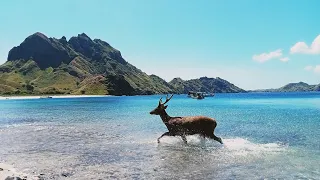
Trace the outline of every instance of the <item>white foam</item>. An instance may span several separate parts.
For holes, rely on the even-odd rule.
[[[233,152],[234,155],[247,155],[252,154],[250,155],[255,155],[263,153],[273,153],[285,151],[287,147],[278,143],[270,143],[262,144],[250,142],[249,140],[241,138],[235,138],[231,139],[223,139],[224,145],[224,149]]]
[[[213,148],[215,152],[224,153],[226,153],[235,156],[258,155],[265,154],[269,154],[281,152],[285,151],[287,148],[287,146],[282,144],[273,142],[274,143],[255,143],[243,138],[238,137],[234,138],[224,138],[222,139],[223,143],[222,145],[216,141],[208,139],[207,139],[203,142],[201,137],[197,136],[187,136],[188,146],[189,147],[202,147],[209,148],[209,149]],[[179,145],[183,145],[184,147],[184,143],[179,136],[175,137],[164,137],[160,140],[162,145],[174,145],[172,146]],[[154,139],[153,143],[157,141],[155,140]],[[151,141],[148,142],[151,143]]]

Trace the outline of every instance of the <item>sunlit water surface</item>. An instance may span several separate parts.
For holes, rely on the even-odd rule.
[[[166,129],[159,116],[152,116],[148,113],[158,104],[160,96],[102,97],[4,100],[0,100],[0,161],[9,164],[14,164],[18,170],[30,174],[42,174],[45,179],[165,179],[314,179],[320,179],[320,93],[250,93],[248,94],[221,94],[201,100],[190,99],[183,95],[175,95],[169,103],[167,113],[172,116],[204,115],[215,118],[218,123],[215,134],[223,139],[223,146],[214,141],[206,140],[205,145],[198,136],[189,136],[187,146],[177,137],[164,137],[159,145],[156,140]]]

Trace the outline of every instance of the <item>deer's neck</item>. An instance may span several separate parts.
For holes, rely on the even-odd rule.
[[[164,123],[168,122],[171,118],[166,112],[167,111],[163,111],[160,115],[161,118]]]

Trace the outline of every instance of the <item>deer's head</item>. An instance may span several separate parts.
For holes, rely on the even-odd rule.
[[[162,98],[160,98],[158,106],[153,110],[150,112],[150,114],[155,115],[160,115],[167,107],[167,105],[165,105],[166,103],[170,101],[170,100],[173,96],[173,93],[170,97],[169,99],[167,94],[166,99],[166,100],[163,104],[162,102]]]

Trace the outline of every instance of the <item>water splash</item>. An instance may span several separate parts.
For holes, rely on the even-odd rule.
[[[241,138],[237,137],[237,138],[228,139],[224,139],[224,149],[227,151],[231,152],[235,155],[245,156],[248,155],[258,155],[264,153],[274,153],[283,152],[287,150],[287,146],[279,143],[268,143],[264,144],[254,143],[246,139]]]

